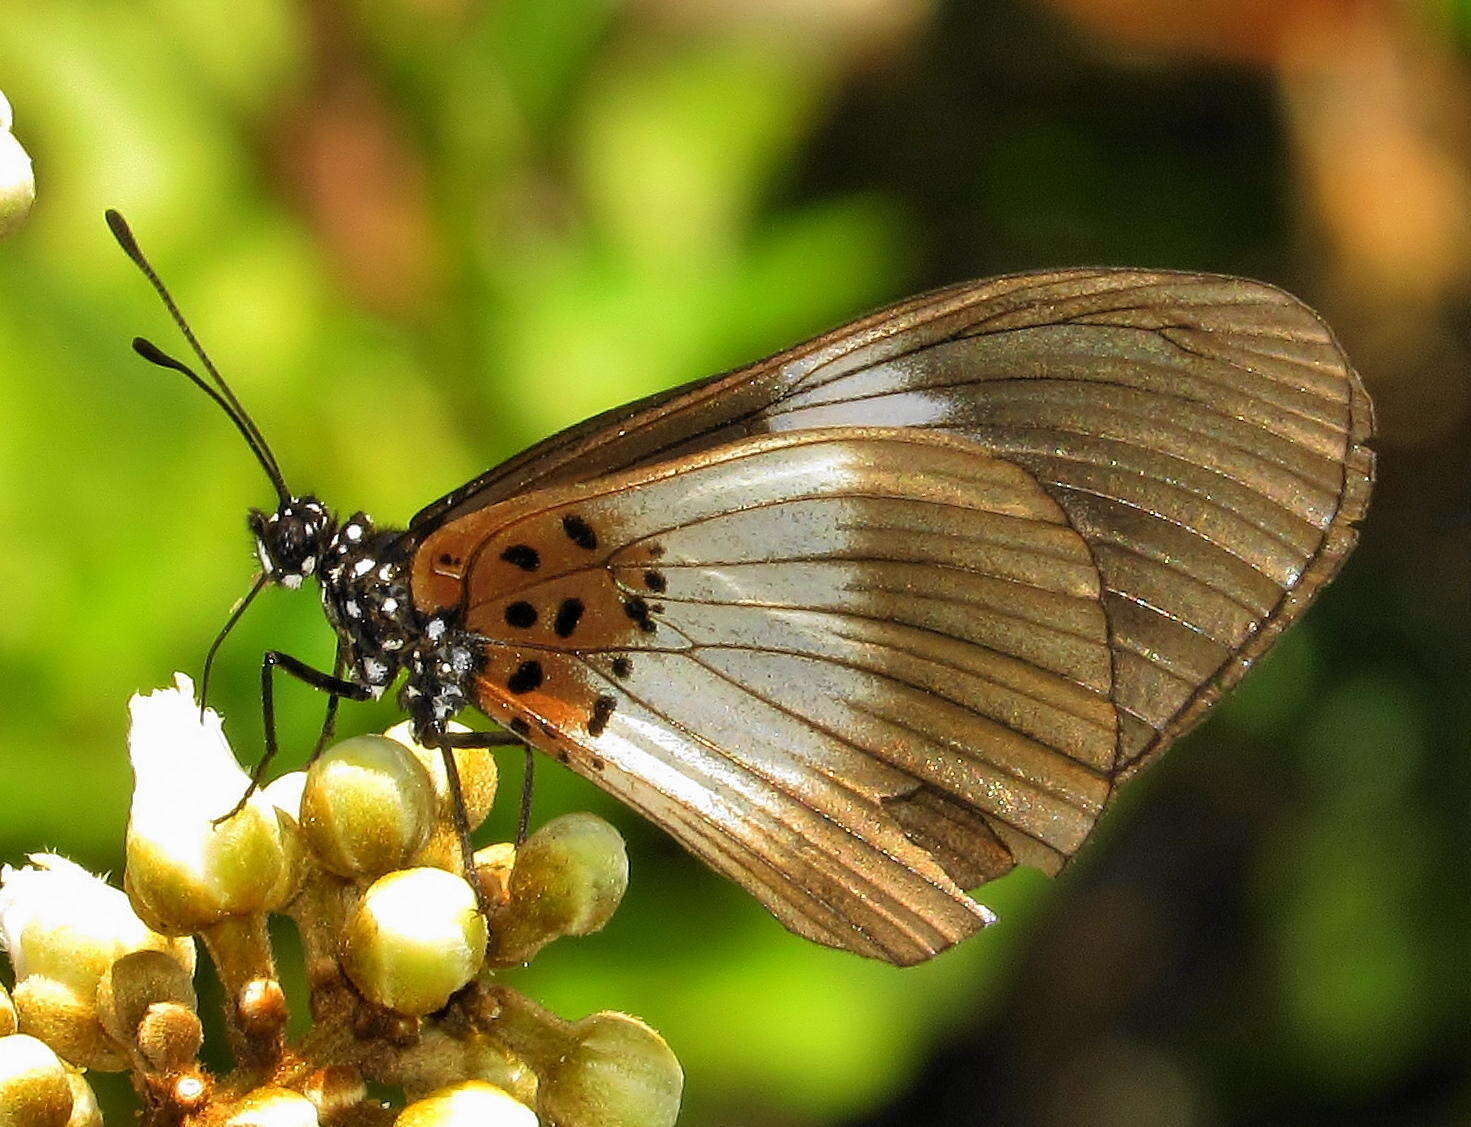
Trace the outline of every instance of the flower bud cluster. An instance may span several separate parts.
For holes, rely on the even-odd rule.
[[[23,225],[34,203],[36,191],[33,169],[29,155],[12,133],[12,109],[4,94],[0,92],[0,239],[7,237]]]
[[[16,975],[13,994],[0,993],[0,1126],[82,1127],[102,1122],[83,1071],[131,1071],[147,1127],[374,1127],[396,1122],[404,1127],[659,1127],[675,1122],[683,1085],[679,1064],[658,1034],[635,1018],[609,1012],[566,1023],[496,979],[504,969],[524,964],[556,937],[589,935],[606,925],[628,885],[627,857],[618,832],[591,814],[568,815],[545,824],[519,846],[500,842],[476,853],[474,874],[463,872],[452,784],[442,753],[416,745],[407,726],[345,740],[321,754],[307,771],[285,776],[241,802],[249,784],[225,741],[219,716],[195,704],[192,684],[180,674],[175,688],[133,698],[130,744],[136,779],[126,845],[125,894],[57,856],[37,854],[29,866],[0,873],[0,934]],[[226,1028],[237,1070],[214,1076],[199,1062],[204,1035],[193,984],[197,941],[208,953],[226,993]],[[306,953],[312,1025],[299,1039],[287,1038],[288,1001],[277,975],[268,917],[290,916]],[[456,749],[453,772],[471,829],[483,822],[496,798],[496,766],[488,750]],[[404,1095],[396,1108],[368,1094],[395,1085]]]

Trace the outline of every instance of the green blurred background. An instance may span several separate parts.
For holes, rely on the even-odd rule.
[[[902,972],[803,944],[649,828],[553,764],[539,774],[538,815],[587,807],[617,820],[635,852],[631,894],[607,932],[544,952],[524,987],[569,1017],[608,1007],[638,1012],[666,1035],[687,1067],[689,1127],[957,1124],[1471,1123],[1471,833],[1468,369],[1471,353],[1471,6],[1463,0],[362,0],[28,0],[0,14],[0,78],[41,183],[33,221],[0,252],[0,858],[51,846],[96,869],[118,869],[126,810],[125,699],[197,661],[253,569],[242,513],[272,495],[235,434],[204,398],[127,351],[135,332],[176,344],[148,290],[106,236],[102,208],[122,208],[273,443],[294,486],[392,522],[547,432],[620,401],[751,359],[903,294],[970,277],[1046,265],[1122,263],[1244,273],[1287,285],[1326,313],[1363,371],[1380,407],[1382,484],[1359,551],[1310,615],[1212,718],[1124,798],[1075,866],[1056,883],[1020,871],[983,892],[1004,922],[926,967]],[[325,664],[332,646],[313,597],[274,592],[255,608],[223,652],[216,697],[242,756],[258,748],[257,655],[273,646]],[[299,763],[322,706],[306,690],[287,690],[283,722]],[[348,707],[344,732],[386,725],[391,709]],[[122,1082],[100,1079],[113,1122],[127,1122]],[[505,810],[484,836],[510,832]]]

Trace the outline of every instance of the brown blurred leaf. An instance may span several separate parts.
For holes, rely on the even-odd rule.
[[[1317,24],[1347,17],[1353,10],[1367,6],[1385,7],[1388,0],[1187,0],[1047,0],[1100,34],[1136,47],[1209,56],[1266,64],[1276,60],[1284,42],[1304,20]]]
[[[371,70],[346,16],[327,3],[311,5],[314,62],[308,85],[283,106],[279,140],[281,177],[297,194],[306,217],[334,261],[344,284],[366,305],[389,314],[410,315],[430,304],[438,290],[439,264],[429,219],[424,164],[390,98]]]
[[[1446,436],[1460,424],[1469,403],[1463,362],[1445,363],[1445,315],[1460,304],[1471,274],[1471,88],[1462,59],[1383,6],[1365,4],[1348,16],[1298,24],[1282,44],[1279,73],[1306,223],[1322,251],[1336,302],[1348,309],[1360,365],[1379,374],[1376,385],[1386,437],[1400,444],[1426,444]]]
[[[702,0],[697,4],[684,0],[641,0],[639,7],[658,20],[691,29],[738,30],[744,28],[759,32],[779,33],[784,41],[806,44],[814,55],[850,63],[875,60],[905,44],[927,22],[933,11],[933,0]]]

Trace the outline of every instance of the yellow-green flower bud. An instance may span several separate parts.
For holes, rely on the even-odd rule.
[[[29,155],[11,132],[12,122],[11,108],[4,95],[0,92],[0,238],[6,237],[23,225],[34,203],[36,191],[33,169]]]
[[[426,748],[414,741],[411,722],[405,721],[387,730],[384,735],[407,747],[426,770],[432,780],[436,803],[433,833],[415,859],[416,863],[460,873],[462,868],[461,854],[453,820],[453,802],[442,750]],[[498,775],[493,751],[482,748],[452,749],[469,827],[472,831],[482,824],[492,808],[496,796]],[[451,721],[446,730],[457,733],[470,731],[463,725]]]
[[[120,959],[135,952],[152,952],[174,964],[186,980],[196,966],[193,942],[186,938],[170,939],[150,929],[134,913],[127,896],[72,863],[53,855],[35,854],[26,868],[0,870],[0,931],[17,976],[14,1001],[22,1030],[40,1037],[76,1066],[115,1071],[126,1066],[125,1041],[117,1041],[104,1030],[98,1009],[98,994],[103,976]]]
[[[295,771],[280,776],[262,788],[261,794],[272,804],[299,822],[301,803],[307,777],[307,771]]]
[[[467,1081],[443,1090],[412,1104],[403,1111],[395,1122],[395,1127],[538,1127],[539,1121],[535,1113],[496,1086],[482,1081]]]
[[[516,858],[516,846],[510,842],[501,842],[486,846],[476,851],[473,858],[478,878],[489,904],[494,908],[502,907],[510,901],[510,882]]]
[[[136,1029],[135,1039],[140,1052],[151,1068],[162,1074],[178,1074],[190,1069],[195,1063],[203,1044],[203,1027],[198,1015],[192,1010],[175,1003],[157,1003],[149,1007]]]
[[[8,1036],[17,1032],[19,1027],[19,1020],[14,1004],[8,991],[0,983],[0,1037]]]
[[[476,1030],[452,1034],[431,1025],[424,1030],[418,1041],[398,1054],[392,1072],[391,1081],[401,1086],[408,1100],[426,1097],[447,1086],[465,1080],[479,1080],[493,1084],[529,1107],[535,1104],[538,1079],[530,1064],[495,1038]]]
[[[44,976],[34,975],[20,982],[13,991],[22,1031],[44,1041],[70,1063],[100,1071],[115,1072],[126,1069],[128,1061],[126,1050],[108,1035],[99,1022],[94,1000],[84,998],[62,983]]]
[[[192,1013],[198,1004],[189,972],[171,957],[159,951],[141,951],[132,953],[114,962],[102,976],[96,994],[99,1017],[105,1030],[121,1045],[134,1044],[140,1026],[152,1007],[168,1003]]]
[[[571,1126],[587,1124],[599,1127],[672,1127],[679,1113],[684,1075],[677,1059],[659,1034],[632,1016],[600,1012],[572,1025],[574,1044],[542,1078],[537,1107],[550,1122]]]
[[[624,841],[607,821],[586,812],[557,817],[540,828],[517,850],[509,881],[510,903],[496,917],[494,931],[494,956],[499,963],[525,962],[550,940],[565,935],[586,935],[601,929],[608,922],[628,887],[628,863]]]
[[[309,1075],[303,1083],[303,1094],[307,1096],[316,1108],[320,1118],[329,1124],[341,1120],[359,1106],[367,1096],[367,1086],[358,1068],[348,1065],[336,1064],[327,1066]]]
[[[74,1097],[67,1070],[54,1051],[40,1040],[23,1033],[0,1038],[0,1127],[67,1127],[73,1111]]]
[[[72,1092],[73,1102],[71,1115],[65,1127],[103,1127],[103,1118],[95,1094],[83,1075],[79,1072],[68,1070],[67,1077]]]
[[[126,843],[125,885],[138,913],[158,931],[180,935],[203,931],[224,920],[276,910],[290,898],[299,882],[301,856],[293,820],[262,794],[256,794],[234,816],[216,826],[213,822],[233,809],[248,787],[248,778],[235,760],[224,737],[218,713],[208,709],[201,719],[189,677],[176,673],[176,687],[132,698],[130,746],[136,781]]]
[[[247,1096],[225,1122],[225,1127],[319,1127],[320,1121],[314,1104],[306,1097],[288,1089],[268,1087],[255,1090]]]
[[[386,874],[367,889],[343,935],[342,966],[353,983],[369,999],[401,1014],[419,1016],[441,1009],[454,993],[471,981],[483,963],[487,937],[486,920],[479,914],[473,890],[462,878],[435,868],[418,868]]]
[[[301,800],[301,829],[313,852],[324,867],[339,876],[371,880],[405,866],[428,839],[434,820],[435,798],[431,777],[417,758],[401,742],[379,735],[362,735],[344,741],[325,751],[310,767]]]

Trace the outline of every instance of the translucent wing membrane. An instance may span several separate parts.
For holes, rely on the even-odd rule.
[[[429,507],[413,521],[421,608],[465,605],[501,655],[483,684],[489,714],[530,724],[532,734],[757,893],[792,928],[830,943],[907,962],[976,927],[976,912],[958,892],[1022,862],[1054,870],[1081,842],[1113,788],[1187,729],[1310,602],[1351,548],[1372,487],[1372,409],[1358,377],[1319,318],[1286,293],[1244,279],[1122,270],[1071,270],[997,278],[912,299],[761,362],[608,413],[554,436]],[[551,555],[539,574],[505,572],[503,528],[579,505],[571,530],[538,532]],[[506,626],[509,599],[556,607],[545,652]],[[465,565],[430,569],[441,554]]]
[[[746,885],[790,928],[819,941],[905,964],[925,958],[983,925],[987,914],[961,891],[1025,861],[1053,870],[1083,842],[1107,796],[1117,747],[1110,655],[1098,573],[1087,546],[1030,473],[963,440],[903,430],[850,429],[763,437],[589,483],[539,491],[464,516],[428,538],[417,557],[414,597],[424,605],[463,606],[466,624],[491,642],[479,692],[481,706],[661,824],[716,868]]]
[[[1115,667],[1114,700],[1121,714],[1120,776],[1145,762],[1195,721],[1308,602],[1351,549],[1372,481],[1372,410],[1361,383],[1326,327],[1308,308],[1274,287],[1234,278],[1125,270],[1069,270],[1002,277],[914,298],[747,368],[619,409],[556,435],[425,510],[414,524],[423,532],[534,483],[586,478],[717,445],[738,436],[836,426],[900,426],[966,437],[1031,471],[1088,544],[1101,571]]]

